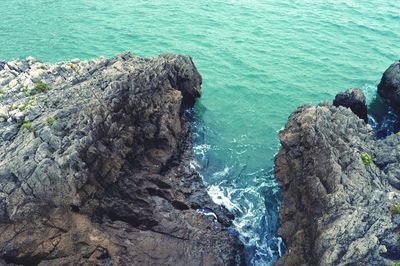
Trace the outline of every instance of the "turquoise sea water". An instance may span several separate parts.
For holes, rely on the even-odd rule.
[[[70,0],[66,1],[46,0],[2,0],[0,8],[0,59],[24,58],[29,55],[51,62],[76,58],[93,58],[100,55],[109,56],[127,50],[142,56],[154,55],[167,51],[192,55],[204,79],[203,94],[194,111],[195,148],[198,168],[216,201],[223,203],[237,215],[234,226],[247,246],[249,265],[268,265],[279,255],[280,239],[275,237],[277,227],[278,191],[273,175],[273,157],[279,147],[277,132],[284,124],[289,114],[299,105],[310,102],[316,103],[322,100],[331,100],[338,91],[354,86],[364,88],[370,100],[383,71],[395,60],[400,58],[400,1],[368,0],[290,0],[286,1],[266,0],[240,1],[226,0],[212,1],[208,0],[188,1],[184,0],[152,1]]]

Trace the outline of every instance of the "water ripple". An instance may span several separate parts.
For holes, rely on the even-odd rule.
[[[290,0],[286,1],[266,0],[207,0],[189,1],[185,0],[153,1],[71,0],[67,1],[45,0],[1,0],[0,17],[0,59],[22,58],[31,55],[46,61],[56,61],[74,58],[92,58],[100,55],[109,56],[127,50],[142,56],[150,56],[166,51],[192,55],[203,77],[203,96],[196,106],[195,141],[194,151],[197,158],[196,166],[204,178],[213,197],[234,210],[237,215],[235,227],[246,246],[250,265],[268,265],[282,253],[282,242],[276,235],[278,220],[279,192],[273,176],[273,157],[279,146],[277,132],[285,123],[289,114],[298,106],[306,103],[332,99],[336,93],[349,87],[361,87],[367,89],[367,99],[374,98],[377,83],[384,69],[400,56],[398,41],[400,37],[400,1],[366,0]],[[382,125],[388,125],[384,119]]]

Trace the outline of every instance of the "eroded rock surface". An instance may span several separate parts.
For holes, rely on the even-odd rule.
[[[392,211],[394,204],[400,203],[400,136],[393,134],[382,140],[375,140],[373,130],[348,109],[327,104],[315,106],[308,105],[298,108],[290,117],[284,129],[280,132],[281,148],[276,158],[275,165],[276,177],[281,187],[280,228],[279,233],[283,238],[287,246],[286,254],[277,261],[276,265],[387,265],[400,260],[400,237],[399,230],[400,216]]]
[[[365,95],[364,94],[360,89],[356,88],[351,88],[343,92],[338,93],[335,98],[333,102],[333,105],[337,107],[340,106],[346,107],[351,109],[355,114],[366,122],[368,122],[368,115]]]
[[[144,59],[125,53],[110,59],[101,58],[89,61],[74,60],[65,63],[44,64],[31,57],[22,61],[0,62],[0,264],[33,265],[237,265],[243,262],[242,245],[224,229],[231,224],[232,215],[223,208],[213,203],[207,194],[200,177],[191,166],[191,138],[186,108],[191,106],[200,94],[201,78],[190,57],[165,54],[158,57]],[[217,221],[202,214],[199,208],[206,208],[217,215]]]

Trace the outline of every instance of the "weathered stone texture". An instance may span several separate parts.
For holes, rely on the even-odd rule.
[[[191,167],[191,138],[187,110],[200,95],[201,77],[190,57],[166,54],[153,58],[141,58],[125,53],[110,59],[102,58],[89,61],[74,60],[56,64],[44,64],[33,58],[21,61],[0,62],[0,263],[31,265],[235,265],[243,262],[242,245],[224,229],[234,217],[223,208],[213,203],[207,193],[200,177]],[[218,216],[218,222],[200,213],[198,208],[208,208]]]
[[[400,137],[394,134],[382,140],[375,140],[373,130],[348,109],[327,104],[315,106],[308,105],[298,108],[290,117],[285,127],[280,133],[281,147],[275,161],[276,177],[281,187],[282,203],[280,210],[281,226],[279,232],[288,247],[285,255],[277,261],[276,265],[386,265],[400,259],[399,216],[390,211],[392,205],[400,202],[399,184],[400,178]],[[364,163],[361,156],[366,153],[371,156],[373,161]]]

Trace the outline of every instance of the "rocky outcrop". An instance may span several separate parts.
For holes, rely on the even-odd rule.
[[[366,101],[365,97],[363,93],[360,89],[356,88],[352,88],[342,92],[338,93],[335,98],[333,102],[333,105],[337,107],[340,106],[346,107],[351,109],[358,117],[362,119],[366,122],[368,122],[368,115]]]
[[[400,61],[396,61],[385,71],[378,86],[378,93],[388,104],[390,106],[396,110],[400,112]]]
[[[279,233],[283,238],[287,247],[286,253],[277,261],[275,265],[387,265],[400,260],[400,236],[399,232],[400,216],[400,198],[400,135],[393,134],[381,140],[377,140],[371,127],[358,118],[350,109],[326,104],[302,106],[292,113],[285,127],[280,133],[281,148],[275,159],[275,175],[281,189],[280,226]]]
[[[201,78],[190,57],[165,54],[158,57],[144,59],[125,53],[110,59],[101,58],[89,61],[74,60],[65,63],[44,64],[32,58],[22,61],[0,62],[0,264],[33,265],[235,265],[243,263],[242,245],[224,229],[231,224],[232,215],[223,208],[213,203],[207,193],[200,177],[191,166],[191,136],[186,109],[192,105],[200,94]],[[202,209],[215,213],[215,217],[203,215]]]

